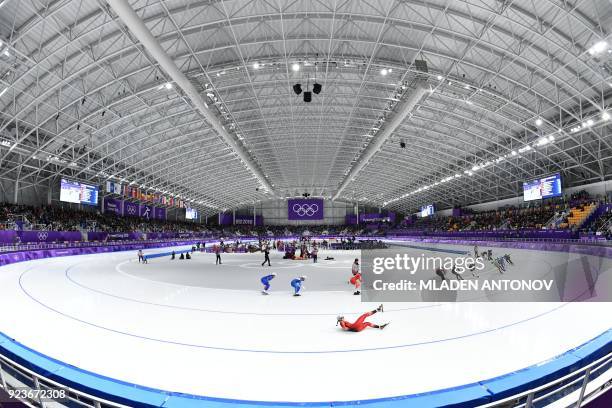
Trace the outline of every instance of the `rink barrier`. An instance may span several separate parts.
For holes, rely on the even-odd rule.
[[[475,407],[479,406],[496,407],[498,402],[528,394],[537,388],[556,383],[561,377],[574,375],[600,359],[607,359],[606,370],[612,367],[612,328],[586,343],[545,362],[494,378],[466,385],[419,394],[354,401],[292,402],[270,402],[217,398],[179,393],[151,388],[110,378],[67,364],[38,352],[0,333],[0,385],[6,390],[6,368],[21,368],[33,375],[30,388],[46,380],[68,387],[81,401],[91,399],[91,403],[83,406],[102,407],[115,407],[123,405],[133,407],[200,407],[213,408],[226,407],[230,404],[244,408],[252,408],[264,406],[290,406],[331,407],[360,404],[373,408],[434,407]],[[139,243],[122,245],[31,251],[37,254],[31,256],[21,253],[10,253],[0,254],[0,265],[52,257],[114,252],[163,247],[193,245],[195,242],[183,242]],[[601,256],[612,256],[612,248],[598,247],[594,254]],[[480,241],[442,242],[437,243],[465,245]],[[535,249],[539,243],[531,243],[521,249]],[[431,241],[401,238],[402,241],[427,242]],[[546,250],[559,250],[564,247],[548,246]],[[158,256],[168,256],[172,252],[163,252]],[[484,241],[488,246],[492,246],[490,241]],[[582,245],[569,245],[573,247],[585,247]],[[606,371],[602,369],[600,375]]]
[[[431,244],[458,245],[471,246],[477,245],[482,249],[488,247],[495,247],[544,251],[575,253],[603,257],[612,258],[612,246],[596,245],[592,245],[586,242],[560,242],[538,241],[495,241],[472,239],[460,239],[426,238],[403,237],[401,238],[380,238],[383,242],[399,244],[403,242],[413,242]]]
[[[55,257],[95,254],[128,251],[136,251],[140,249],[146,249],[164,247],[171,247],[192,245],[196,242],[190,241],[182,242],[154,243],[139,243],[119,245],[82,247],[54,249],[48,249],[28,251],[12,252],[0,254],[0,266],[8,265],[13,263]]]
[[[68,388],[73,392],[98,404],[85,405],[98,407],[124,405],[132,407],[196,407],[217,408],[232,405],[244,408],[252,408],[264,406],[285,407],[305,406],[312,407],[326,407],[356,405],[366,405],[371,408],[436,407],[496,407],[508,401],[520,400],[536,390],[549,388],[549,384],[558,384],[565,376],[582,378],[580,374],[599,363],[597,376],[602,375],[612,368],[612,329],[588,342],[546,362],[495,378],[461,386],[419,394],[357,401],[301,402],[265,402],[198,396],[155,389],[117,380],[74,367],[33,350],[0,333],[0,373],[3,389],[6,387],[8,369],[19,369],[29,375]],[[21,382],[34,388],[35,380]],[[587,375],[587,382],[595,380],[596,374]],[[109,404],[99,404],[106,400]]]

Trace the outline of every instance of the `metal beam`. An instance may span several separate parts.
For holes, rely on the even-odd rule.
[[[173,80],[183,91],[206,120],[216,132],[236,153],[258,180],[262,187],[266,189],[275,196],[274,191],[271,185],[258,165],[251,160],[248,153],[239,143],[238,139],[225,130],[218,118],[211,112],[197,90],[164,50],[148,28],[131,7],[126,0],[106,0],[118,16],[132,33],[141,43],[147,51],[159,64]]]
[[[331,199],[336,201],[343,191],[358,174],[368,163],[372,158],[382,147],[385,142],[390,138],[393,133],[421,100],[428,90],[427,86],[427,82],[423,80],[418,80],[413,90],[404,101],[400,104],[396,113],[384,126],[376,135],[364,150],[360,157],[340,185],[338,189]]]

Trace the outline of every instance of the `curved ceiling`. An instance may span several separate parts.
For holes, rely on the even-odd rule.
[[[517,196],[522,181],[561,170],[568,185],[603,180],[612,174],[612,141],[608,111],[612,92],[612,3],[606,0],[433,0],[326,0],[131,1],[119,0],[0,0],[0,161],[0,177],[19,181],[26,185],[47,184],[62,175],[98,182],[113,178],[184,197],[208,214],[270,198],[298,195],[304,192],[407,211],[433,201],[443,207]],[[159,58],[140,39],[132,24],[117,13],[117,3],[127,3],[190,84],[186,87],[159,64]],[[315,81],[323,86],[308,104],[291,89],[297,83],[310,90]],[[414,97],[420,86],[427,87],[423,96]],[[187,88],[194,87],[198,95],[195,99]],[[417,102],[405,107],[411,95]],[[198,98],[207,105],[203,114]]]

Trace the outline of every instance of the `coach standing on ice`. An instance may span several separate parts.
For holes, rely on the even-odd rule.
[[[214,247],[214,251],[216,255],[216,264],[222,264],[221,259],[221,254],[220,256],[221,250],[221,246],[217,244]]]
[[[269,246],[270,245],[266,244],[263,249],[265,258],[262,264],[263,267],[267,261],[269,267],[270,266],[271,266],[269,255],[270,253]]]

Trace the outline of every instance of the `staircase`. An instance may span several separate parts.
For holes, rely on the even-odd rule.
[[[597,204],[590,204],[581,209],[578,207],[573,207],[570,212],[570,216],[568,218],[568,224],[569,228],[575,229],[576,228],[580,228],[590,215],[595,211],[598,206]]]

